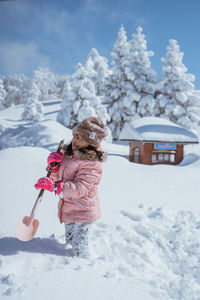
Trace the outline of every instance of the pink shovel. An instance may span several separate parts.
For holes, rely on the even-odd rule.
[[[16,226],[15,230],[15,234],[18,239],[22,241],[30,241],[35,235],[39,225],[39,221],[36,219],[34,219],[36,212],[41,202],[44,191],[44,189],[41,189],[35,203],[31,212],[30,216],[25,216],[21,219],[19,221]],[[56,162],[52,162],[51,165],[46,177],[50,177],[51,173],[53,169],[57,163]],[[62,140],[59,145],[57,151],[58,152],[60,152],[62,147],[64,143],[64,140]]]

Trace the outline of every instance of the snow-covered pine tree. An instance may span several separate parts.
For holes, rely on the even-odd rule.
[[[155,54],[151,51],[147,51],[147,43],[141,27],[137,27],[137,33],[132,35],[133,39],[130,42],[130,51],[129,60],[130,62],[128,66],[125,70],[127,78],[132,81],[133,84],[135,97],[133,97],[132,103],[129,104],[135,106],[135,115],[133,115],[133,118],[150,116],[154,115],[154,95],[156,79],[156,73],[151,67],[150,57]]]
[[[131,101],[130,99],[133,95],[133,87],[131,81],[127,77],[125,71],[129,64],[130,47],[127,38],[125,30],[122,25],[118,33],[118,37],[114,45],[114,48],[111,54],[112,58],[111,64],[112,66],[111,71],[106,88],[105,100],[104,102],[108,104],[108,110],[110,117],[109,127],[111,130],[114,139],[117,140],[122,129],[124,124],[124,122],[128,120],[130,115],[134,114],[134,107],[130,105]]]
[[[40,91],[39,101],[46,101],[48,100],[57,99],[57,94],[58,94],[56,81],[57,81],[56,75],[53,73],[47,68],[39,68],[39,69],[34,71],[34,81],[35,83],[38,87]]]
[[[29,94],[30,84],[31,79],[26,77],[24,77],[23,80],[21,87],[20,94],[20,102],[21,104],[25,104],[27,100],[27,94]]]
[[[61,103],[61,109],[58,113],[57,117],[57,121],[65,126],[69,128],[71,128],[73,127],[73,123],[71,122],[72,118],[73,106],[74,98],[74,94],[72,90],[70,78],[68,77],[65,82],[62,94],[62,99],[63,99]]]
[[[107,112],[106,108],[102,103],[101,105],[100,97],[96,96],[95,87],[94,83],[88,77],[88,73],[84,66],[79,63],[76,68],[76,72],[70,77],[70,83],[65,88],[65,95],[63,100],[61,104],[61,110],[58,115],[57,120],[62,124],[70,128],[72,128],[85,118],[91,116],[99,117],[105,124],[109,120],[109,116]]]
[[[37,122],[42,118],[43,114],[43,108],[42,104],[38,101],[38,99],[40,95],[40,91],[38,87],[33,80],[29,80],[29,89],[27,89],[26,101],[24,105],[24,110],[21,117],[22,117],[23,120],[31,120],[35,122]]]
[[[68,80],[69,82],[69,75],[67,74],[63,75],[56,75],[55,81],[56,85],[56,95],[57,99],[63,99],[63,94],[65,85]]]
[[[5,107],[5,103],[6,93],[3,83],[3,81],[0,77],[0,110],[4,109]]]
[[[10,76],[10,78],[6,78],[3,80],[4,84],[4,87],[6,91],[5,106],[6,107],[8,107],[14,104],[15,105],[22,104],[23,102],[23,94],[24,82],[28,79],[23,74],[19,74],[19,75]]]
[[[112,73],[109,78],[109,83],[107,86],[106,98],[109,105],[109,113],[111,117],[110,126],[115,140],[118,139],[120,132],[123,127],[125,122],[129,122],[133,119],[145,116],[150,116],[154,114],[154,94],[155,78],[156,72],[151,67],[151,63],[149,57],[153,55],[153,52],[147,50],[146,40],[141,27],[137,28],[137,33],[133,35],[133,39],[128,43],[126,33],[122,25],[118,34],[118,38],[114,46],[114,49],[112,53]]]
[[[90,52],[87,60],[85,64],[85,68],[88,74],[88,77],[91,79],[95,86],[96,95],[98,96],[102,96],[106,93],[105,92],[106,81],[110,73],[108,66],[108,62],[106,58],[100,55],[96,49],[94,48],[92,48]]]
[[[200,101],[199,97],[195,94],[193,81],[195,80],[194,75],[187,73],[187,69],[182,61],[184,53],[180,51],[180,47],[176,40],[171,39],[167,47],[167,51],[166,56],[161,59],[164,63],[163,68],[163,76],[158,84],[157,91],[158,95],[156,99],[156,116],[163,117],[168,119],[187,128],[192,128],[197,127],[198,123],[200,119]]]

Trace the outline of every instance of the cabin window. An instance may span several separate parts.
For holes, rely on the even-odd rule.
[[[169,154],[164,154],[164,161],[167,162],[171,159],[170,158]]]
[[[158,162],[157,157],[157,155],[156,154],[152,154],[152,163],[154,163]]]
[[[175,163],[175,153],[169,152],[169,153],[153,152],[152,153],[152,163]]]
[[[175,154],[170,154],[170,162],[173,162],[174,164],[175,160]]]

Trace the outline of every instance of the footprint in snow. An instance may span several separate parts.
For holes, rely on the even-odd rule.
[[[21,294],[25,291],[23,290],[27,287],[25,285],[23,286],[17,286],[16,282],[15,281],[14,275],[10,275],[11,274],[7,275],[1,275],[0,278],[0,283],[2,290],[3,288],[2,295],[6,296],[10,296],[17,293],[20,294]]]
[[[155,218],[159,217],[162,218],[164,216],[163,211],[164,210],[160,207],[161,208],[158,208],[154,210],[151,208],[149,209],[147,214],[148,218]]]
[[[141,224],[139,224],[135,226],[134,229],[137,233],[143,236],[148,239],[149,239],[153,236],[151,234],[145,226]]]
[[[108,278],[106,279],[113,278],[115,277],[115,274],[112,272],[108,271],[105,273],[104,273],[103,277]]]
[[[0,277],[0,280],[1,284],[12,285],[14,285],[14,277],[11,275],[5,275],[4,277],[4,275]]]
[[[139,222],[145,217],[142,215],[136,214],[132,214],[128,212],[124,211],[121,211],[121,214],[126,217],[127,217],[133,221],[138,222]]]
[[[82,267],[80,265],[76,265],[74,268],[74,270],[78,271],[82,270]]]

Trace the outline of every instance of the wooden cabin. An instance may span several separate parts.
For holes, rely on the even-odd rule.
[[[126,123],[120,135],[120,141],[129,141],[130,148],[129,153],[129,157],[131,162],[151,165],[156,164],[169,164],[174,165],[178,164],[183,160],[184,154],[184,145],[191,144],[199,144],[198,137],[194,133],[168,120],[162,118],[154,117],[147,117],[143,118],[137,119],[130,123]]]

